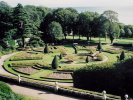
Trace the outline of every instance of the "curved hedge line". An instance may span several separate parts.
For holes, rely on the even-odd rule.
[[[115,64],[107,63],[96,65],[92,65],[82,69],[75,71],[73,75],[74,86],[78,88],[86,89],[88,90],[97,91],[101,92],[101,91],[105,90],[109,93],[124,96],[126,94],[130,94],[128,95],[133,96],[133,78],[133,66],[132,68],[133,62],[133,58],[131,58],[119,63]]]

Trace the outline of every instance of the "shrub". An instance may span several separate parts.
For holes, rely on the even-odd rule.
[[[59,57],[61,60],[63,57],[61,53]]]
[[[120,61],[125,59],[125,52],[123,50],[120,55]]]
[[[0,92],[7,94],[10,94],[12,91],[10,87],[5,83],[4,82],[0,82]]]
[[[49,49],[47,44],[46,44],[44,49],[44,53],[49,53]]]
[[[52,67],[53,69],[57,69],[57,68],[59,65],[58,61],[58,57],[56,56],[55,56],[52,62]]]
[[[90,62],[89,61],[89,57],[87,55],[86,59],[86,63]]]
[[[101,52],[102,52],[102,46],[101,42],[99,42],[97,48],[98,51]]]

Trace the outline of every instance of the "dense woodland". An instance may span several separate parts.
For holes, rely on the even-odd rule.
[[[88,11],[79,13],[76,9],[72,8],[62,8],[52,9],[45,7],[36,6],[30,5],[22,6],[24,5],[19,4],[15,7],[12,7],[6,3],[2,1],[0,3],[0,48],[2,49],[9,48],[13,49],[17,46],[15,46],[15,42],[18,43],[19,48],[20,47],[25,47],[26,45],[33,46],[43,46],[45,42],[46,43],[52,42],[57,42],[61,40],[66,40],[68,35],[73,35],[73,40],[75,36],[79,36],[79,40],[81,36],[86,36],[87,41],[91,40],[91,37],[103,37],[107,38],[108,36],[111,40],[111,44],[115,38],[128,37],[133,37],[133,26],[131,25],[125,25],[119,22],[118,19],[118,15],[116,12],[109,10],[104,12],[101,15],[95,12],[90,12]],[[26,38],[30,38],[29,43],[30,44],[26,44]]]

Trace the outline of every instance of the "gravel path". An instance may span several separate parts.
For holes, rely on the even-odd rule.
[[[6,75],[14,76],[15,75],[11,74],[4,70],[2,66],[5,60],[10,57],[14,55],[15,54],[17,53],[11,53],[13,54],[9,54],[7,55],[1,56],[0,61],[0,73]]]
[[[75,98],[64,96],[59,95],[49,92],[48,92],[44,90],[44,91],[31,88],[27,87],[20,86],[15,84],[11,84],[10,82],[10,84],[8,83],[14,92],[15,92],[19,94],[30,96],[34,98],[38,98],[40,100],[54,100],[52,99],[59,100],[82,100],[80,99]],[[11,74],[4,70],[2,66],[4,61],[8,58],[14,55],[15,54],[17,53],[13,53],[11,54],[5,55],[0,58],[0,73],[6,75],[14,76],[15,75]],[[73,84],[69,83],[71,84],[67,83],[59,83],[59,85],[71,86]]]
[[[27,87],[23,87],[18,85],[12,84],[8,85],[11,87],[14,92],[24,95],[30,96],[34,98],[36,98],[40,100],[55,100],[53,99],[58,100],[82,100],[80,99],[74,98],[72,97],[64,96],[56,94],[50,92],[46,92],[44,89],[44,91],[31,88]]]

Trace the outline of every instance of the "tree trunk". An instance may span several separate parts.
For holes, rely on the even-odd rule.
[[[87,33],[87,41],[89,41],[89,33]]]
[[[26,38],[22,37],[22,45],[23,49],[25,46],[25,39]]]
[[[79,41],[80,39],[80,33],[78,31],[79,37]]]
[[[74,33],[73,35],[73,43],[74,41]]]

